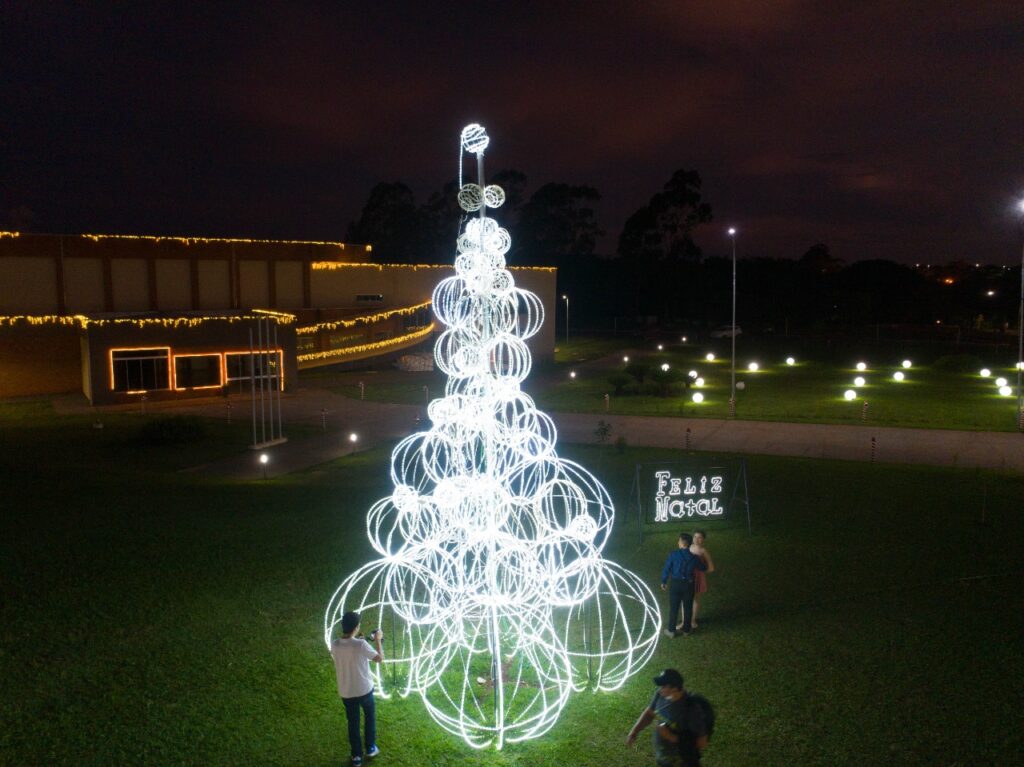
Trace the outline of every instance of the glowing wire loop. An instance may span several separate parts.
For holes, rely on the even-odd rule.
[[[508,233],[484,213],[468,220],[457,239],[456,275],[442,280],[433,291],[433,311],[446,328],[434,344],[436,365],[449,376],[444,395],[428,404],[429,430],[402,439],[392,453],[390,476],[394,490],[369,508],[366,533],[379,558],[354,571],[335,592],[325,613],[324,638],[329,645],[346,610],[359,610],[366,625],[381,625],[387,637],[385,663],[374,670],[376,688],[382,696],[419,694],[432,719],[476,748],[539,737],[555,724],[572,691],[617,689],[651,658],[658,638],[659,612],[652,592],[637,576],[601,556],[614,522],[614,507],[608,492],[586,468],[557,456],[555,425],[519,387],[530,371],[531,356],[525,340],[539,331],[545,314],[539,297],[516,286],[503,260],[512,243]],[[457,201],[466,212],[477,213],[504,203],[504,191],[480,180],[461,186]],[[481,156],[490,141],[481,125],[469,125],[460,135],[462,150]]]

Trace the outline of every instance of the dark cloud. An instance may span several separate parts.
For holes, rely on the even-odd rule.
[[[714,3],[481,3],[280,3],[251,6],[146,4],[103,14],[64,4],[8,3],[0,12],[2,200],[4,209],[29,207],[40,228],[339,238],[377,180],[406,180],[423,198],[455,174],[458,129],[471,119],[486,123],[493,137],[490,166],[521,168],[535,187],[548,180],[593,184],[602,192],[601,223],[611,233],[680,166],[700,170],[718,222],[737,221],[747,252],[793,257],[821,239],[843,258],[1013,260],[1015,251],[1010,201],[1024,190],[1024,12],[1018,2],[923,3],[718,0]],[[716,231],[703,236],[709,252],[722,247]]]

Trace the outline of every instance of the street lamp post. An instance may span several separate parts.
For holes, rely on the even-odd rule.
[[[1021,224],[1022,242],[1019,309],[1018,324],[1018,359],[1016,365],[1017,371],[1017,410],[1016,419],[1018,431],[1024,431],[1024,392],[1022,392],[1022,374],[1024,366],[1024,199],[1018,205],[1022,215]]]
[[[562,295],[562,298],[565,302],[566,311],[565,312],[565,331],[566,345],[569,341],[569,299],[567,295]]]
[[[728,234],[732,242],[732,298],[731,349],[731,386],[730,409],[730,416],[735,416],[735,403],[736,381],[735,371],[736,351],[736,300],[737,294],[736,290],[737,282],[736,241],[737,230],[731,226],[728,230]]]

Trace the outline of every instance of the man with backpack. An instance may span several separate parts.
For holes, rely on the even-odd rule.
[[[688,693],[685,689],[682,675],[676,669],[666,669],[652,681],[659,687],[650,704],[642,713],[627,736],[627,745],[633,745],[639,733],[657,719],[654,731],[654,748],[656,763],[659,767],[699,767],[702,751],[708,744],[714,725],[714,712],[709,702],[702,696]]]

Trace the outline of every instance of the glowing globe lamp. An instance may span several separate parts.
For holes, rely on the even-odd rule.
[[[354,432],[353,432],[349,434],[348,439],[351,443],[354,443],[358,441],[358,435]]]
[[[866,363],[862,362],[858,362],[856,365],[856,369],[859,371],[864,371],[868,368],[867,367]]]
[[[1012,392],[1012,388],[1008,385],[1004,385],[999,388],[999,393],[1003,396],[1011,396]]]
[[[1006,378],[1002,377],[997,377],[994,384],[998,387],[1006,386],[1008,382]]]
[[[860,387],[864,386],[866,382],[865,378],[861,376],[857,376],[854,380],[854,385]]]
[[[791,366],[795,365],[795,358],[791,357],[787,357],[786,360],[786,365]]]
[[[745,388],[745,382],[741,381],[740,381],[736,383],[736,388],[739,390],[744,390]]]
[[[757,362],[751,362],[748,366],[748,370],[751,372],[755,372],[759,370],[759,366]]]
[[[696,379],[698,376],[698,372],[695,370],[690,370],[688,373],[688,377]]]
[[[705,358],[707,361],[712,362],[715,360],[715,355],[712,353],[708,353]]]
[[[844,397],[847,401],[851,401],[855,399],[857,395],[856,391],[852,390],[853,389],[849,389],[844,392]]]
[[[663,349],[663,345],[661,344],[660,343],[657,347],[658,351],[662,351]]]
[[[703,387],[705,383],[704,379],[701,377],[697,377],[694,382],[695,387]]]
[[[908,359],[904,359],[902,363],[902,367],[906,369],[908,369],[912,367],[912,361]]]
[[[571,379],[575,379],[576,377],[576,372],[571,370],[569,375]]]
[[[692,401],[698,404],[704,402],[704,395],[699,392],[695,392],[692,396]]]
[[[669,364],[664,362],[661,366],[661,370],[667,372],[670,368]]]
[[[896,371],[893,376],[894,380],[899,382],[904,381],[905,377],[904,373],[901,371]]]
[[[626,363],[630,362],[629,361],[629,357],[628,356],[624,356],[623,358],[623,362]]]
[[[983,368],[982,370],[981,368],[979,375],[984,378],[987,378],[991,376],[991,371],[987,368]]]
[[[686,336],[682,336],[681,338],[681,342],[684,343],[688,342],[687,341],[687,337]]]

